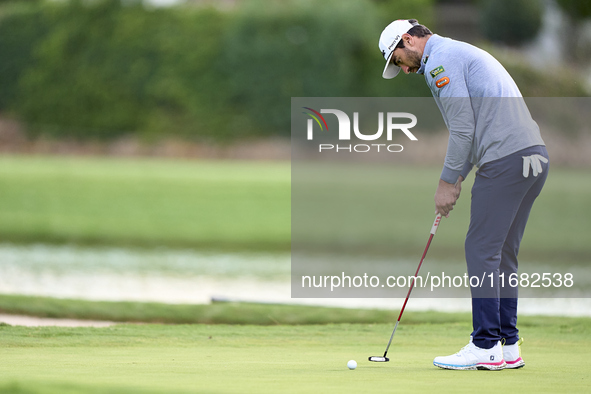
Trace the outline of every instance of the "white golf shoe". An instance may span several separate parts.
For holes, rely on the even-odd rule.
[[[503,358],[503,352],[500,340],[492,349],[485,349],[477,347],[472,341],[472,336],[470,342],[457,353],[449,356],[436,357],[432,363],[436,366],[444,369],[463,370],[501,370],[505,368],[506,364]]]
[[[506,369],[517,369],[523,367],[525,363],[521,356],[521,345],[523,342],[523,338],[520,338],[515,344],[511,345],[503,345],[503,356],[506,363]]]

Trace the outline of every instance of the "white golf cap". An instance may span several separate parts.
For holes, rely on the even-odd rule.
[[[414,25],[407,20],[401,19],[402,20],[397,20],[389,24],[382,32],[379,41],[379,48],[386,60],[386,64],[382,76],[386,79],[393,79],[399,72],[401,68],[390,63],[394,50],[402,38],[403,34],[408,32]]]

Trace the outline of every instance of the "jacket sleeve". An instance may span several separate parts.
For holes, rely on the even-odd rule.
[[[448,146],[441,177],[443,181],[453,184],[466,169],[465,165],[469,158],[474,136],[475,124],[474,115],[466,81],[467,70],[465,65],[458,59],[444,63],[432,65],[426,69],[437,67],[426,73],[427,82],[440,109],[449,132]],[[471,167],[466,171],[466,175],[470,171]]]

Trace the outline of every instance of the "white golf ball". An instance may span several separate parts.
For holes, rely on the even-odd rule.
[[[357,366],[357,364],[355,360],[350,360],[349,362],[348,360],[347,366],[350,370],[354,370]]]

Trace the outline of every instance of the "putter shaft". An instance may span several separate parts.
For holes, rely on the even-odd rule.
[[[383,358],[387,360],[386,356],[392,341],[401,318],[406,306],[411,293],[414,287],[415,282],[415,278],[417,277],[432,240],[437,230],[440,223],[441,218],[441,214],[437,214],[430,232],[430,236],[428,240],[427,244],[423,253],[410,287],[402,307],[393,331],[390,338],[384,353]],[[370,362],[372,357],[370,357]]]

